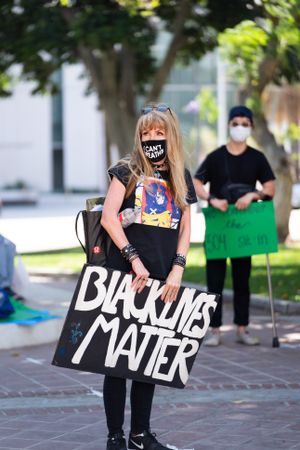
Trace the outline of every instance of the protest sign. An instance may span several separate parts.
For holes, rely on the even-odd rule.
[[[160,298],[164,285],[161,281],[149,279],[146,286],[140,294],[131,290],[132,275],[97,266],[85,265],[77,285],[57,347],[52,364],[59,366],[119,377],[182,388],[185,386],[197,352],[209,326],[211,317],[217,305],[217,295],[199,291],[192,288],[180,288],[176,301],[165,303]]]
[[[229,205],[228,209],[225,213],[212,207],[203,208],[206,226],[205,239],[205,251],[207,259],[219,259],[229,257],[242,257],[260,254],[272,253],[278,251],[278,245],[275,218],[273,202],[268,201],[266,202],[257,202],[253,203],[245,210],[240,210],[236,209],[235,205]]]

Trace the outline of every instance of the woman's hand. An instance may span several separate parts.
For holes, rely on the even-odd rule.
[[[145,267],[140,259],[141,258],[137,258],[132,261],[132,269],[135,275],[131,287],[132,285],[133,290],[139,292],[137,293],[141,293],[144,288],[145,287],[149,277],[149,273]]]
[[[161,300],[165,302],[172,302],[176,300],[181,283],[183,273],[184,269],[181,266],[177,265],[173,265],[172,269],[169,274],[166,280],[166,283],[163,292],[161,296]]]
[[[226,199],[222,199],[214,198],[210,200],[210,205],[219,210],[223,212],[226,212],[228,208],[228,201]]]
[[[241,197],[236,201],[235,206],[238,210],[244,210],[248,208],[251,203],[254,199],[256,195],[255,193],[251,192],[249,192]]]

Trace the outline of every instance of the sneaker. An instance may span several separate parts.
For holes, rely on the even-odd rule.
[[[204,344],[205,346],[214,347],[219,346],[221,343],[221,336],[219,332],[215,333],[211,332],[209,336],[204,340]]]
[[[156,434],[148,431],[143,431],[142,433],[135,436],[134,436],[130,433],[129,439],[128,442],[128,449],[141,450],[169,450],[169,448],[164,446],[158,442],[156,438]]]
[[[106,450],[127,450],[126,441],[123,432],[118,432],[108,437]]]
[[[248,331],[244,331],[242,332],[238,332],[237,335],[237,342],[245,345],[252,346],[259,345],[260,343],[259,339],[256,337],[250,336],[250,335]]]

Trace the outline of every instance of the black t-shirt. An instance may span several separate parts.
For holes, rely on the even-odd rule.
[[[120,211],[128,208],[141,207],[141,212],[134,223],[124,229],[126,235],[128,240],[137,250],[142,261],[146,268],[150,273],[150,277],[163,280],[166,279],[171,269],[173,259],[176,253],[180,223],[182,212],[175,204],[169,187],[167,171],[155,171],[155,177],[141,179],[141,181],[137,183],[134,191],[128,198],[124,198]],[[107,266],[114,269],[129,272],[132,266],[122,257],[118,248],[112,242],[107,259]],[[130,176],[130,171],[127,165],[119,163],[108,171],[111,178],[114,176],[126,187]],[[188,190],[187,203],[191,204],[197,202],[197,199],[190,173],[186,168],[185,173],[185,178]]]
[[[210,193],[218,198],[225,198],[222,194],[222,188],[227,182],[236,183],[244,183],[250,185],[254,191],[257,180],[262,183],[276,179],[274,174],[264,154],[248,145],[246,149],[241,155],[232,155],[224,145],[210,153],[199,167],[194,177],[199,180],[204,184],[210,181]]]

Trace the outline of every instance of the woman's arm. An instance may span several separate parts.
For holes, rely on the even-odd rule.
[[[108,190],[104,204],[101,221],[101,224],[105,229],[115,244],[120,250],[130,243],[129,242],[125,234],[119,219],[118,214],[124,199],[126,190],[123,184],[115,177],[113,177]],[[149,273],[143,264],[139,257],[132,261],[132,269],[136,275],[133,281],[132,286],[134,290],[141,292],[145,285],[149,276]]]
[[[173,266],[166,280],[166,284],[162,294],[161,299],[166,302],[171,301],[175,301],[180,287],[183,274],[184,268],[178,265],[173,265]],[[191,225],[191,219],[190,206],[188,205],[185,209],[182,215],[180,226],[177,248],[177,252],[185,256],[187,255],[189,248],[190,243]]]
[[[219,199],[210,195],[206,190],[202,182],[198,179],[194,178],[193,181],[196,193],[198,197],[202,199],[207,201],[210,205],[217,209],[218,209],[223,212],[226,212],[228,208],[228,201],[225,199]]]
[[[273,179],[262,184],[262,190],[260,191],[249,192],[242,197],[238,199],[235,205],[237,209],[242,210],[248,208],[252,201],[257,200],[263,200],[266,198],[272,199],[274,197],[275,191],[275,183]]]

